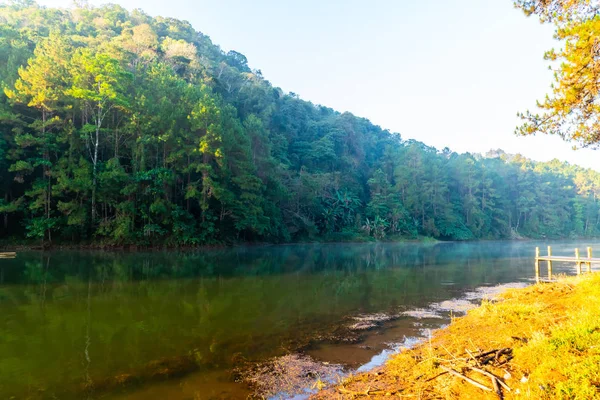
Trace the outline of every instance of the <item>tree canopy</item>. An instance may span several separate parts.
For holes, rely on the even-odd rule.
[[[362,118],[308,102],[271,85],[238,51],[225,52],[187,22],[174,19],[148,16],[139,10],[128,11],[117,5],[94,7],[84,4],[67,10],[43,7],[31,2],[13,2],[0,6],[0,171],[0,238],[37,238],[52,242],[121,245],[191,245],[250,241],[279,242],[310,240],[367,240],[425,236],[456,240],[487,238],[597,236],[600,232],[600,173],[561,162],[536,163],[521,156],[495,151],[485,155],[453,153],[450,149],[439,150],[383,129]],[[532,2],[529,7],[536,13],[568,3]]]
[[[517,133],[525,135],[538,133],[553,134],[573,142],[579,147],[599,148],[600,144],[600,2],[593,0],[516,0],[515,5],[523,10],[526,15],[537,15],[542,22],[555,24],[555,38],[560,41],[560,47],[546,52],[545,59],[551,62],[554,69],[554,82],[548,95],[537,104],[541,113],[528,112],[519,114],[525,123],[517,129]]]

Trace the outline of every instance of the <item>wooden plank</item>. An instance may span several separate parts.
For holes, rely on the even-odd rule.
[[[551,259],[552,255],[552,250],[551,246],[548,246],[547,249],[547,253],[549,258],[547,262],[548,272],[548,279],[551,280],[552,280],[552,263]]]
[[[579,248],[575,248],[575,257],[563,256],[553,256],[551,246],[548,246],[548,254],[545,256],[540,256],[540,252],[539,247],[536,247],[535,259],[534,268],[535,266],[536,281],[540,283],[539,265],[540,261],[547,262],[548,268],[548,281],[552,280],[552,261],[568,263],[574,263],[577,271],[578,275],[582,274],[582,267],[585,263],[587,272],[592,273],[592,264],[600,264],[600,258],[593,258],[591,247],[587,247],[587,258],[581,257]]]
[[[540,273],[539,258],[540,252],[539,247],[536,247],[535,256],[535,261],[534,265],[536,277],[536,282],[539,283],[540,281]]]
[[[0,258],[15,258],[16,256],[16,252],[0,252]]]
[[[600,258],[594,258],[578,259],[574,257],[554,256],[550,257],[546,256],[540,256],[538,259],[541,261],[558,261],[573,262],[582,261],[596,263],[600,263]]]

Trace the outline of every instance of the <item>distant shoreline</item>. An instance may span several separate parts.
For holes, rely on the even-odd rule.
[[[240,247],[252,247],[271,246],[294,245],[319,244],[356,244],[379,243],[433,243],[446,242],[432,238],[424,237],[416,239],[407,239],[372,241],[329,241],[325,240],[284,242],[285,243],[253,242],[225,243],[187,246],[175,246],[159,244],[155,245],[143,245],[129,244],[125,245],[107,244],[93,244],[89,243],[75,244],[58,244],[46,245],[32,243],[22,242],[18,244],[9,244],[6,242],[0,242],[0,250],[5,251],[23,251],[36,250],[40,251],[49,250],[96,250],[119,251],[188,251],[212,249],[222,249]]]
[[[493,239],[481,239],[460,241],[452,240],[442,240],[429,237],[421,237],[417,238],[404,238],[385,240],[350,240],[346,241],[332,240],[296,241],[279,243],[261,242],[220,243],[188,246],[159,244],[154,245],[128,244],[121,245],[113,244],[94,244],[90,243],[72,244],[59,243],[50,245],[18,240],[16,244],[9,244],[10,240],[0,241],[0,251],[46,251],[69,250],[78,250],[128,252],[179,251],[191,251],[224,249],[240,247],[261,247],[295,245],[326,244],[388,244],[392,243],[421,244],[454,243],[507,242],[554,241],[596,240],[600,238],[592,237],[560,238],[515,238]]]
[[[258,242],[217,243],[213,244],[182,246],[160,244],[152,245],[130,244],[121,245],[113,244],[94,244],[90,243],[68,244],[63,243],[47,245],[25,241],[17,241],[17,244],[11,244],[9,240],[0,241],[0,251],[45,251],[68,250],[113,251],[135,252],[172,251],[191,251],[224,249],[240,247],[261,247],[318,244],[388,244],[392,243],[421,244],[456,243],[507,242],[561,241],[592,240],[600,239],[596,237],[543,238],[525,238],[481,239],[460,241],[452,240],[442,240],[429,237],[420,237],[418,238],[404,238],[385,240],[351,240],[345,241],[333,240],[295,241],[278,243]]]

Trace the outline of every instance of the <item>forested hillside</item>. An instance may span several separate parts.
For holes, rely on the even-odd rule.
[[[299,99],[296,95],[272,86],[258,70],[251,70],[245,56],[234,51],[225,52],[185,21],[149,16],[138,10],[128,11],[114,4],[97,8],[85,5],[68,10],[44,8],[26,0],[0,6],[0,197],[0,238],[38,238],[48,242],[165,245],[188,245],[250,241],[349,240],[363,237],[385,238],[429,236],[444,239],[592,236],[600,234],[600,173],[559,162],[540,163],[496,151],[484,156],[440,151],[381,129],[367,120]]]

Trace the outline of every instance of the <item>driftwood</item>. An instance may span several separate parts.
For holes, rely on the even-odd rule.
[[[480,365],[485,365],[492,361],[498,366],[502,365],[511,360],[512,358],[512,348],[503,348],[501,349],[497,349],[480,354],[475,357]],[[499,360],[502,355],[506,355],[506,359],[502,361]]]
[[[493,380],[497,380],[500,385],[506,390],[510,392],[511,388],[507,385],[497,376],[485,370],[475,367],[467,367],[474,371],[478,372],[486,376],[487,376]]]
[[[503,394],[501,389],[499,385],[499,380],[494,377],[491,378],[494,390],[497,395],[499,399],[499,400],[503,400]]]
[[[468,357],[459,359],[451,355],[454,360],[443,360],[449,362],[449,366],[443,364],[439,364],[439,368],[445,371],[425,381],[428,382],[435,379],[444,374],[448,373],[455,376],[480,389],[490,392],[495,392],[497,396],[500,400],[504,400],[503,389],[510,392],[511,388],[498,376],[484,369],[484,365],[491,363],[496,366],[503,365],[512,359],[512,349],[508,348],[502,348],[484,352],[476,355],[467,349],[465,351]],[[458,368],[464,372],[469,370],[483,375],[491,380],[492,387],[489,387],[467,376],[463,373],[457,371]],[[501,358],[504,355],[505,357],[502,361]]]
[[[479,358],[478,359],[489,355],[492,354],[496,354],[501,349],[496,349],[492,350],[476,355],[475,358]]]
[[[478,382],[451,368],[446,367],[442,365],[438,366],[445,371],[464,380],[469,383],[485,391],[492,391],[494,390]]]
[[[459,378],[472,385],[484,391],[495,393],[498,399],[503,400],[504,396],[503,390],[511,392],[511,388],[497,375],[484,369],[485,365],[491,363],[496,367],[504,364],[512,359],[512,349],[508,348],[495,349],[478,354],[475,354],[467,349],[464,350],[469,357],[457,358],[445,348],[444,349],[453,359],[442,359],[434,357],[438,362],[438,368],[443,371],[436,375],[423,381],[424,382],[430,382],[444,375],[449,374]],[[373,389],[368,386],[366,390],[358,391],[354,391],[341,386],[336,389],[340,393],[354,397],[387,396],[411,397],[416,395],[406,394],[401,394],[401,390],[396,392],[379,389]],[[490,387],[466,375],[468,371],[476,372],[490,379],[491,383]],[[501,360],[503,354],[505,358]],[[422,375],[417,378],[416,379],[422,378]]]
[[[445,371],[441,373],[440,373],[435,376],[424,381],[424,382],[428,382],[436,379],[439,377],[448,373],[449,372]]]
[[[465,349],[466,352],[473,361],[478,365],[479,365],[479,362],[477,358],[467,349]]]

